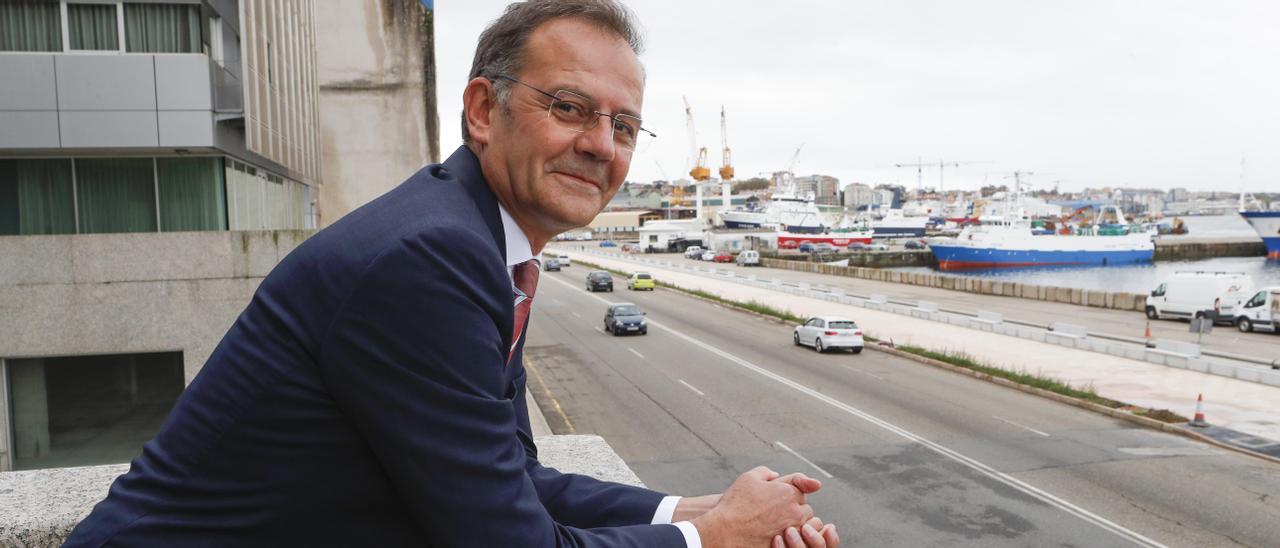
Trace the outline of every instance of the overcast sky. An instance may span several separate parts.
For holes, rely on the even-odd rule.
[[[1273,0],[1172,1],[1168,0],[888,0],[753,2],[643,0],[628,2],[646,31],[647,51],[641,58],[649,74],[642,117],[659,138],[633,160],[629,181],[686,177],[690,164],[682,94],[692,103],[700,146],[708,146],[712,173],[720,167],[719,109],[723,104],[728,114],[729,142],[739,179],[786,168],[801,143],[797,174],[822,173],[850,182],[916,184],[916,170],[893,165],[923,161],[971,162],[945,171],[945,187],[974,189],[986,182],[999,185],[1014,170],[1035,172],[1032,187],[1077,190],[1087,186],[1184,187],[1194,190],[1239,190],[1243,155],[1247,190],[1280,192],[1280,2]],[[437,1],[435,17],[442,148],[447,154],[460,144],[461,94],[479,33],[508,3],[501,0]],[[924,169],[925,186],[938,186],[937,166]]]

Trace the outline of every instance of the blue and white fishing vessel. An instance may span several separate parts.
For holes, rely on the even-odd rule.
[[[1105,228],[1097,227],[1045,231],[1034,227],[1031,220],[1020,214],[1014,214],[1010,205],[1006,214],[998,221],[965,227],[956,238],[930,238],[928,242],[941,270],[1012,267],[1092,265],[1103,266],[1152,262],[1154,255],[1153,233],[1138,226],[1130,227],[1119,208],[1111,207],[1118,222]],[[1016,198],[1009,203],[1017,203]]]
[[[1261,237],[1266,247],[1268,259],[1280,259],[1280,211],[1243,211],[1239,213]]]

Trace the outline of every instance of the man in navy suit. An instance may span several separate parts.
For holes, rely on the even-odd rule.
[[[537,0],[513,5],[482,34],[464,100],[464,145],[442,164],[428,166],[395,189],[316,234],[283,260],[267,278],[178,402],[160,431],[72,535],[67,546],[297,545],[302,546],[741,546],[835,546],[835,528],[818,520],[804,499],[820,485],[799,473],[782,477],[762,467],[745,473],[721,495],[681,498],[541,467],[529,430],[521,352],[529,308],[536,295],[537,254],[558,232],[588,224],[620,187],[643,130],[639,120],[645,78],[637,56],[640,45],[626,9],[610,0]]]

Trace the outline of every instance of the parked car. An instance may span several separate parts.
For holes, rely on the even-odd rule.
[[[865,245],[868,251],[887,251],[890,249],[888,245],[884,243],[877,242],[873,242]]]
[[[544,261],[543,264],[544,271],[561,271],[561,265],[558,259],[554,258],[551,258]]]
[[[1280,333],[1280,287],[1267,287],[1257,292],[1249,300],[1238,306],[1232,312],[1236,326],[1242,333],[1262,329]]]
[[[926,249],[927,245],[924,241],[918,240],[907,240],[904,245],[906,249],[913,250],[917,250]]]
[[[731,252],[727,251],[719,251],[713,256],[713,261],[717,263],[730,263],[734,261],[734,256]]]
[[[641,335],[647,334],[647,322],[644,316],[646,315],[638,306],[632,303],[617,303],[609,305],[604,318],[604,329],[615,336],[628,333],[637,333]]]
[[[800,244],[794,240],[784,240],[780,241],[778,245],[780,249],[796,249]]]
[[[812,244],[811,252],[816,253],[832,253],[836,252],[837,248],[833,244],[825,242],[820,242],[818,243]]]
[[[599,243],[599,247],[616,247],[617,245],[616,243],[611,240],[604,240]]]
[[[571,267],[571,261],[570,257],[566,254],[563,253],[556,256],[559,262],[561,267]]]
[[[715,257],[716,252],[712,250],[705,250],[700,257],[700,260],[705,261],[713,261]]]
[[[685,258],[696,259],[702,256],[703,250],[700,246],[690,246],[685,250],[684,254]]]
[[[1145,309],[1148,319],[1177,318],[1189,319],[1197,317],[1210,316],[1216,321],[1234,321],[1231,312],[1254,294],[1249,276],[1239,272],[1177,272],[1154,289],[1146,299]]]
[[[758,251],[752,250],[745,250],[739,253],[735,261],[738,266],[760,266],[761,263]]]
[[[861,242],[852,242],[847,245],[847,250],[851,252],[868,251],[868,244]]]
[[[613,278],[607,271],[590,271],[586,277],[586,288],[589,292],[602,291],[613,292]]]
[[[846,318],[838,317],[821,316],[811,318],[803,324],[796,327],[793,332],[793,338],[794,344],[811,346],[820,353],[833,348],[848,348],[855,354],[860,353],[864,347],[863,333],[854,321]]]
[[[652,291],[655,287],[655,281],[649,273],[645,272],[636,272],[631,274],[628,280],[628,289],[633,290],[648,290]]]

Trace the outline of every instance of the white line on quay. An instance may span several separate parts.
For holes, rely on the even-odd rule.
[[[1005,423],[1021,428],[1042,436],[1046,437],[1050,437],[1050,434],[1034,429],[1018,423],[998,416],[992,415],[992,418]]]
[[[570,313],[576,318],[581,318],[581,315],[575,311]]]
[[[1030,484],[995,469],[988,465],[918,435],[912,432],[761,367],[726,351],[650,319],[650,324],[745,369],[749,370],[813,398],[931,450],[941,455],[1081,519],[1138,545],[1156,547],[1163,547],[1164,545]],[[547,278],[572,289],[576,286],[554,277]],[[606,304],[612,303],[597,295],[585,295]]]
[[[682,379],[677,380],[686,387],[700,396],[705,396],[705,394]]]
[[[637,351],[633,348],[628,347],[628,350],[639,358],[644,359],[644,355]]]
[[[594,328],[597,332],[604,333],[603,329],[601,327],[597,326],[593,326],[593,330]]]

